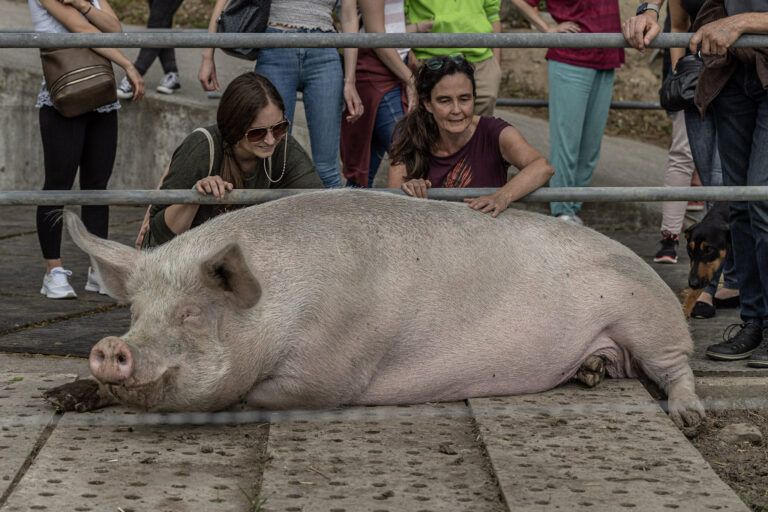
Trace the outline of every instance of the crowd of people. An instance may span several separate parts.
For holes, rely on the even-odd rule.
[[[406,48],[346,49],[341,57],[335,48],[265,48],[260,50],[254,70],[227,83],[218,107],[216,123],[189,134],[175,150],[161,188],[194,190],[223,200],[232,188],[300,188],[371,187],[385,154],[390,162],[388,185],[417,198],[427,198],[431,187],[496,187],[494,194],[465,200],[471,208],[495,217],[513,202],[546,185],[563,187],[588,186],[598,160],[613,88],[615,70],[625,61],[623,48],[557,49],[548,50],[550,160],[527,142],[516,128],[493,115],[501,78],[499,48]],[[768,52],[730,46],[743,33],[768,33],[768,3],[742,0],[669,0],[670,31],[694,33],[689,48],[670,51],[671,71],[687,51],[704,56],[694,104],[674,116],[666,186],[689,185],[695,171],[703,185],[768,185],[766,77],[768,73]],[[398,33],[501,32],[500,0],[476,0],[452,4],[439,0],[272,0],[267,33],[319,33],[336,31],[334,11],[343,32]],[[768,201],[731,201],[730,228],[733,250],[694,308],[694,318],[712,317],[717,304],[740,305],[742,323],[726,341],[709,346],[706,355],[719,360],[749,359],[750,366],[768,367]],[[71,189],[79,168],[81,189],[105,189],[113,167],[117,137],[117,101],[71,119],[56,112],[44,81],[37,100],[44,153],[46,190]],[[598,33],[622,32],[631,46],[643,52],[661,29],[658,22],[664,0],[643,3],[634,16],[621,23],[617,0],[546,0],[553,24],[540,14],[538,0],[511,0],[523,16],[540,32]],[[107,0],[29,0],[30,12],[37,32],[117,32],[122,28]],[[165,75],[157,91],[170,95],[180,87],[173,49],[142,49],[134,64],[116,49],[95,49],[126,71],[117,91],[119,98],[140,101],[145,93],[144,73],[158,56]],[[231,208],[227,206],[172,205],[152,207],[141,247],[157,246]],[[46,267],[41,293],[52,299],[76,297],[60,257],[61,227],[54,214],[56,207],[37,208],[38,235]],[[661,247],[653,261],[676,263],[685,201],[665,204]],[[299,90],[303,96],[310,139],[309,153],[290,135]],[[150,1],[149,27],[169,27],[181,1]],[[204,50],[198,78],[206,92],[220,89],[213,49]],[[83,207],[83,220],[90,231],[107,238],[108,206]],[[556,202],[550,204],[552,216],[582,225],[580,202]],[[227,0],[216,0],[208,30],[214,33]],[[102,292],[98,275],[89,269],[86,291]],[[510,164],[520,170],[509,179]]]

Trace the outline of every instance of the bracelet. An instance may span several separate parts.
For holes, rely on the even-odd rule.
[[[80,13],[84,16],[85,16],[89,13],[93,6],[94,5],[90,4],[89,5],[88,9],[84,12]]]

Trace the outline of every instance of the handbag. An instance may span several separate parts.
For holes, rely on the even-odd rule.
[[[97,108],[117,101],[115,78],[111,61],[88,48],[41,48],[40,53],[44,76],[54,107],[62,116],[70,118],[84,114]]]
[[[699,74],[703,66],[703,62],[701,58],[698,54],[688,54],[679,60],[672,74],[667,77],[662,84],[660,92],[660,105],[668,111],[674,112],[682,110],[688,107],[694,106],[694,96]]]
[[[150,215],[150,211],[153,205],[149,205],[144,216],[137,238],[134,245],[137,250],[150,246],[150,235],[149,231]],[[207,138],[209,146],[209,167],[208,176],[210,176],[213,170],[215,156],[214,155],[214,142],[211,134],[206,128],[200,127],[194,130],[202,132]],[[170,168],[170,163],[165,169],[156,188],[161,189],[164,180],[168,173]]]
[[[222,11],[218,19],[217,33],[265,33],[268,23],[271,0],[230,0]],[[231,56],[248,60],[256,60],[259,50],[258,48],[221,48],[225,53]]]

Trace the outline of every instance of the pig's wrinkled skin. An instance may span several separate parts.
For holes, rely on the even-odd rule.
[[[65,222],[74,241],[90,255],[111,297],[132,302],[132,324],[125,336],[104,338],[91,350],[90,369],[101,384],[92,390],[91,406],[107,403],[105,389],[121,403],[151,411],[216,411],[244,402],[250,407],[268,409],[333,407],[343,404],[403,404],[538,392],[550,389],[573,377],[590,356],[601,356],[611,377],[635,376],[639,367],[668,394],[670,417],[679,425],[696,425],[704,415],[688,362],[693,346],[678,300],[656,273],[629,249],[592,230],[533,213],[509,209],[495,219],[458,204],[413,199],[369,191],[344,190],[309,193],[221,215],[151,251],[141,251],[88,234],[76,215],[66,213]]]

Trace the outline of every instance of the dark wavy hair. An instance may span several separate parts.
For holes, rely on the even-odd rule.
[[[261,110],[269,104],[275,105],[281,112],[285,112],[284,102],[275,86],[264,76],[252,72],[248,72],[237,77],[228,85],[222,95],[217,112],[217,124],[223,140],[224,161],[222,163],[221,175],[222,179],[231,182],[235,188],[242,188],[244,180],[243,172],[234,155],[234,147],[243,137]]]
[[[417,106],[406,114],[395,126],[393,136],[393,143],[390,149],[390,159],[393,164],[404,164],[406,169],[406,179],[427,178],[429,166],[429,157],[439,138],[438,128],[431,113],[426,110],[424,103],[430,101],[433,88],[445,76],[462,73],[468,77],[472,85],[473,96],[476,96],[476,85],[474,77],[474,66],[461,56],[440,56],[429,59],[420,66],[416,73],[416,87],[419,100]]]

